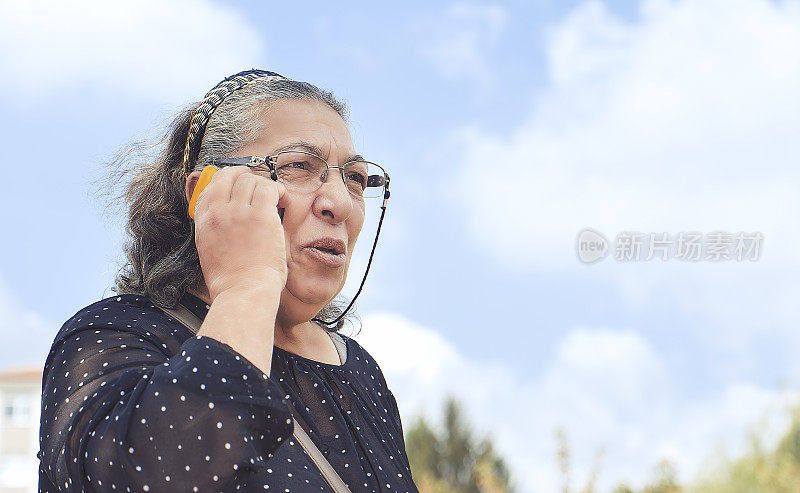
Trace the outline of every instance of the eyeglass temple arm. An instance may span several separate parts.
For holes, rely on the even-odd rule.
[[[249,156],[245,157],[231,158],[211,159],[211,165],[218,165],[235,166],[244,165],[250,167],[254,167],[262,165],[267,165],[270,171],[270,178],[274,181],[278,181],[278,179],[275,167],[269,157],[264,158],[257,156]]]
[[[245,156],[247,157],[227,158],[222,158],[212,159],[210,164],[215,165],[257,165],[270,164],[267,159],[256,156]]]

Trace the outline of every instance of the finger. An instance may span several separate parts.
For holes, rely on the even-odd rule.
[[[257,176],[250,172],[251,173],[243,173],[238,175],[231,188],[230,202],[237,202],[246,205],[250,203],[253,191],[259,179]]]
[[[265,208],[270,207],[275,208],[278,204],[285,191],[285,187],[281,184],[266,179],[262,182],[259,182],[253,192],[253,196],[251,202],[251,206],[258,208]]]
[[[207,187],[201,193],[205,201],[214,202],[227,202],[230,200],[231,188],[237,176],[248,171],[246,167],[242,166],[231,166],[224,167],[214,174]]]
[[[263,186],[273,186],[274,182],[270,179],[263,175],[258,173],[254,173],[258,180],[255,185],[249,198],[248,202],[252,207],[255,194],[255,191],[258,187]]]

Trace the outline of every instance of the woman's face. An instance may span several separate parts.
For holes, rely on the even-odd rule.
[[[365,212],[364,200],[350,194],[342,179],[340,169],[332,169],[319,189],[313,192],[298,192],[288,188],[283,202],[285,206],[283,225],[285,233],[288,274],[287,283],[281,298],[281,313],[289,320],[308,320],[333,299],[343,288],[355,244],[364,222]],[[238,151],[234,157],[254,155],[264,156],[273,154],[280,148],[303,141],[320,149],[319,155],[332,166],[344,164],[356,155],[348,127],[338,113],[324,103],[304,100],[279,100],[269,104],[264,115],[265,127],[259,139]],[[347,246],[343,265],[333,266],[321,260],[312,248],[306,246],[311,242],[326,237],[341,240]],[[297,150],[309,150],[297,146]]]

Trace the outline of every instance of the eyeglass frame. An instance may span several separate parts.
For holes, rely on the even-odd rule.
[[[235,166],[246,166],[251,168],[266,165],[270,171],[270,178],[274,181],[278,181],[276,170],[277,160],[279,155],[287,153],[302,153],[320,159],[324,164],[327,167],[320,177],[320,187],[326,182],[328,173],[331,168],[336,168],[340,169],[339,174],[349,194],[360,199],[378,198],[380,195],[373,197],[367,197],[355,194],[346,183],[344,176],[344,167],[352,163],[364,163],[373,165],[377,167],[383,172],[385,179],[384,183],[377,185],[373,185],[372,188],[382,187],[384,190],[384,201],[383,206],[384,208],[389,197],[389,186],[390,178],[388,172],[380,165],[373,162],[362,160],[355,160],[349,161],[339,166],[330,166],[325,159],[318,155],[304,150],[296,150],[290,149],[280,151],[272,155],[262,156],[248,156],[232,158],[215,158],[211,160],[210,165]],[[381,175],[368,175],[365,188],[370,188],[369,181],[374,178],[381,179]]]

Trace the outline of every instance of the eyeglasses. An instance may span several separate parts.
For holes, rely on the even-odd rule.
[[[352,161],[339,166],[331,166],[322,158],[312,153],[298,150],[287,150],[266,157],[254,156],[231,158],[212,159],[210,164],[218,166],[231,166],[244,165],[250,167],[256,172],[284,184],[287,188],[302,192],[313,192],[319,189],[326,180],[330,168],[338,168],[344,183],[350,194],[358,198],[376,198],[385,196],[390,179],[385,170],[378,164],[366,161]]]

